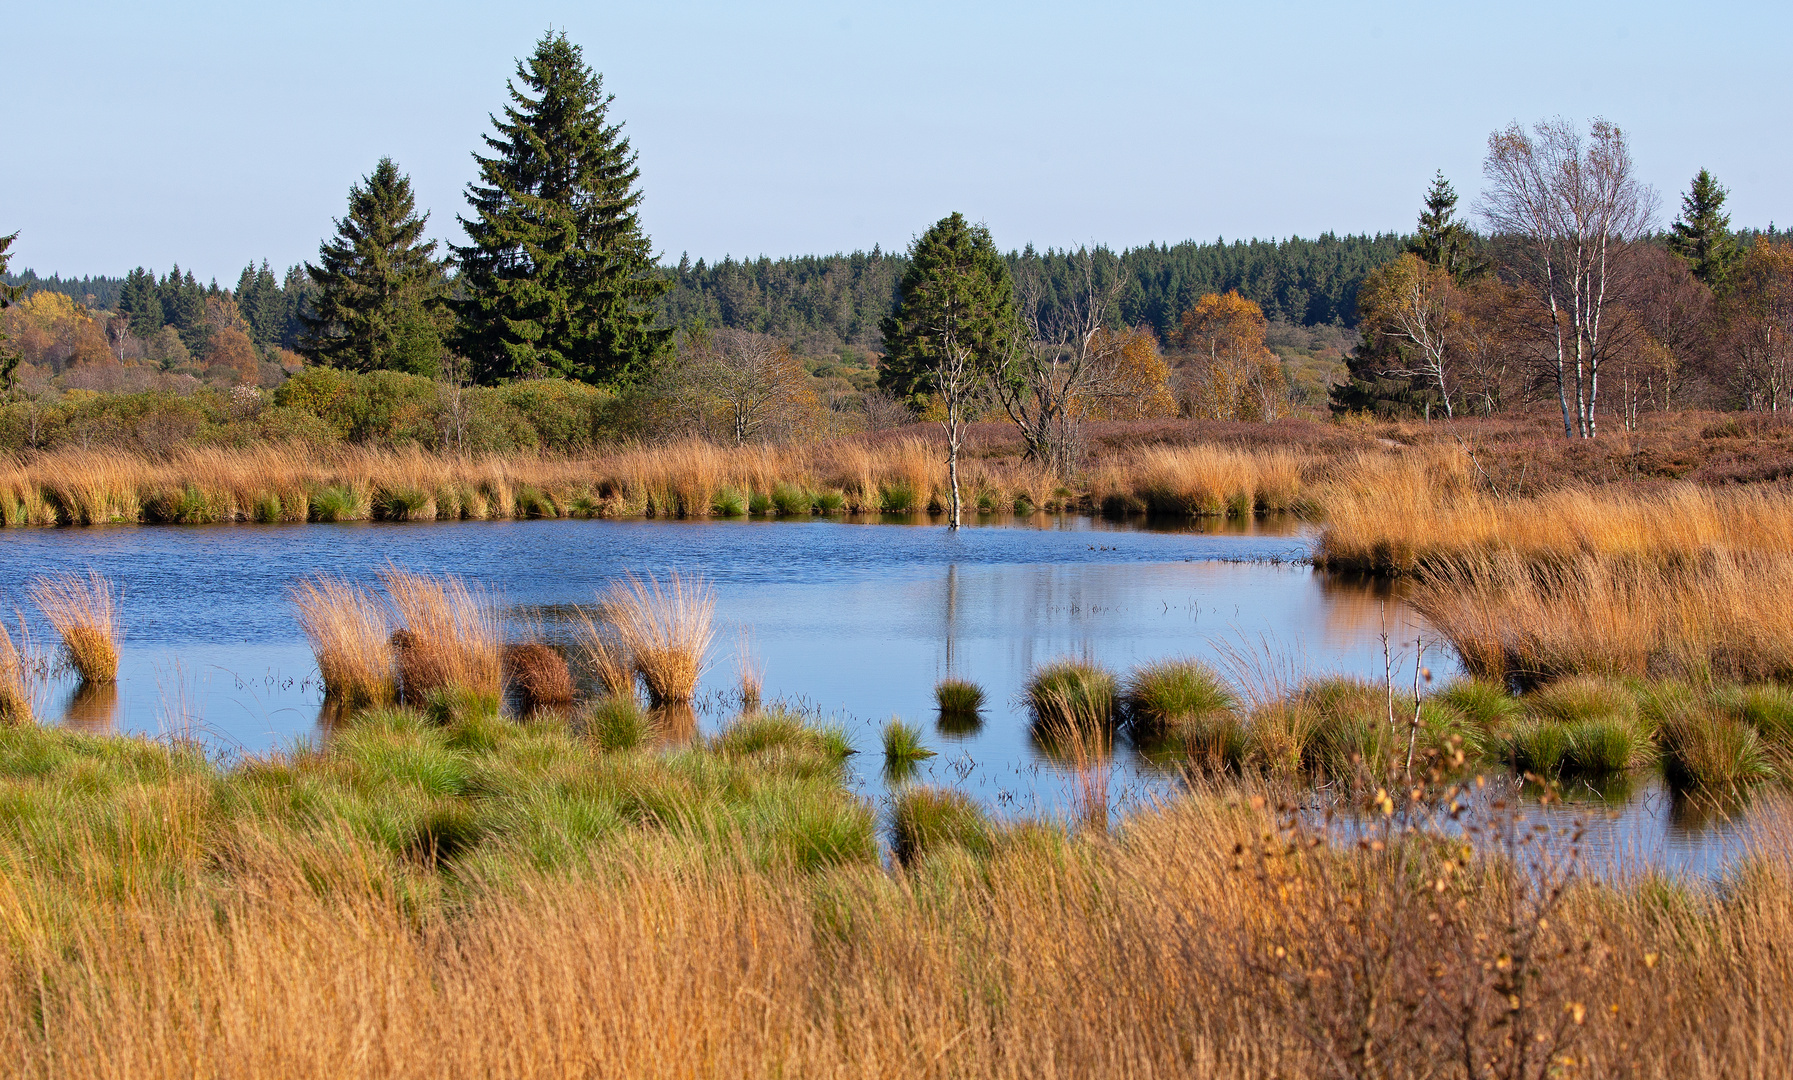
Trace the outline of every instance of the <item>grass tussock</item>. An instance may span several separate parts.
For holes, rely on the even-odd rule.
[[[0,726],[14,726],[32,723],[34,713],[29,678],[29,640],[24,634],[24,622],[20,618],[21,640],[16,643],[4,620],[0,618]]]
[[[350,709],[393,702],[398,697],[388,609],[372,592],[335,575],[320,574],[295,583],[290,594],[297,610],[298,622],[310,643],[323,680],[326,695]]]
[[[694,697],[698,680],[704,671],[713,632],[714,591],[702,576],[682,575],[675,571],[663,582],[652,574],[643,579],[632,574],[613,584],[604,597],[601,605],[614,631],[621,655],[626,654],[647,688],[650,701],[655,705],[688,703]],[[587,637],[586,655],[594,655],[594,643]]]
[[[506,647],[503,656],[507,682],[517,697],[520,711],[526,713],[542,710],[564,709],[574,702],[575,689],[566,659],[558,650],[541,641],[530,641]]]
[[[68,572],[36,576],[29,585],[28,594],[60,636],[65,660],[84,682],[100,684],[116,681],[119,656],[117,643],[122,635],[111,583],[94,570],[84,576]]]
[[[1118,717],[1120,704],[1119,685],[1114,673],[1094,662],[1067,658],[1043,665],[1030,676],[1024,689],[1025,700],[1037,728],[1050,729],[1065,726],[1080,729],[1108,729]]]
[[[935,693],[937,707],[942,716],[953,718],[974,718],[982,711],[986,698],[984,690],[977,683],[957,678],[946,678],[937,683]]]
[[[410,703],[422,703],[436,690],[451,689],[498,701],[503,689],[502,643],[496,606],[491,597],[452,575],[433,575],[386,567],[378,575],[389,596],[400,627],[392,635],[401,697]]]
[[[1573,876],[1526,845],[1463,845],[1461,833],[1378,824],[1361,844],[1277,815],[1278,789],[1196,789],[1102,834],[991,820],[961,795],[916,786],[904,792],[894,815],[898,865],[880,865],[872,809],[844,790],[827,736],[782,717],[756,721],[680,751],[606,750],[558,723],[430,725],[410,710],[373,710],[319,747],[224,767],[177,746],[27,727],[0,730],[0,795],[31,827],[0,831],[0,889],[10,900],[0,934],[0,1052],[20,1077],[361,1076],[629,1075],[830,1076],[1194,1075],[1225,1080],[1359,1076],[1369,1046],[1376,1076],[1779,1076],[1793,1028],[1782,1002],[1793,975],[1793,814],[1781,799],[1763,800],[1752,849],[1718,889],[1654,878]]]
[[[919,728],[898,718],[892,718],[883,729],[882,738],[886,771],[893,776],[901,777],[907,774],[917,762],[935,756],[935,752],[925,745]]]

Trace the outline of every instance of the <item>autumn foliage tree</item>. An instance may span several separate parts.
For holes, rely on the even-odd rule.
[[[715,417],[719,425],[738,446],[756,437],[770,426],[790,427],[817,412],[818,400],[806,372],[785,344],[767,335],[726,328],[715,332],[700,330],[690,336],[680,361],[704,412]]]
[[[1783,404],[1793,404],[1793,243],[1758,240],[1730,272],[1730,287],[1720,305],[1720,335],[1730,363],[1730,384],[1744,407],[1777,413]]]
[[[1435,393],[1447,418],[1454,416],[1455,372],[1460,337],[1467,317],[1462,293],[1445,266],[1435,265],[1409,252],[1370,273],[1358,290],[1358,303],[1368,345],[1389,360],[1379,373],[1383,376],[1418,380]]]
[[[1171,388],[1171,370],[1152,331],[1145,327],[1117,331],[1105,329],[1098,331],[1091,351],[1096,358],[1096,373],[1073,398],[1071,407],[1074,415],[1091,420],[1138,420],[1174,417],[1179,413],[1178,401]]]
[[[1205,295],[1183,315],[1174,343],[1188,352],[1181,401],[1185,412],[1195,418],[1233,420],[1275,420],[1286,412],[1287,390],[1278,358],[1265,344],[1267,322],[1259,305],[1233,292]]]

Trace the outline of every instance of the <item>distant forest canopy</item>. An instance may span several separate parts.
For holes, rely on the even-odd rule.
[[[1147,325],[1163,336],[1175,327],[1177,318],[1203,295],[1234,290],[1260,305],[1269,319],[1298,325],[1355,324],[1355,289],[1367,272],[1403,251],[1407,238],[1396,234],[1339,237],[1324,233],[1320,238],[1150,245],[1123,251],[1119,260],[1130,281],[1119,307],[1120,320],[1129,326]],[[705,325],[765,333],[796,343],[837,343],[866,347],[878,345],[878,322],[890,312],[908,258],[874,249],[868,253],[691,262],[661,268],[674,285],[659,303],[662,325],[687,329],[701,319]],[[29,290],[60,292],[97,310],[117,311],[127,280],[122,277],[43,278],[29,270],[6,279]],[[1031,247],[1006,256],[1013,271],[1037,264],[1047,284],[1043,305],[1049,311],[1067,279],[1071,252],[1037,251]],[[295,267],[274,283],[290,326],[259,326],[257,337],[289,346],[297,333],[298,298],[284,295],[289,288],[306,288],[305,276]],[[207,292],[235,295],[266,272],[249,266],[233,291],[211,284]]]

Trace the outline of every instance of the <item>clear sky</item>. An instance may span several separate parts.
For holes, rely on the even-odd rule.
[[[1409,229],[1433,170],[1442,168],[1472,203],[1488,132],[1513,120],[1607,117],[1628,130],[1641,175],[1660,191],[1665,222],[1695,170],[1708,166],[1730,190],[1735,225],[1793,224],[1793,87],[1784,70],[1793,12],[1787,0],[1430,2],[1068,3],[1055,2],[749,3],[314,0],[278,4],[11,0],[0,8],[0,234],[20,229],[13,268],[81,275],[179,264],[230,285],[246,262],[267,258],[278,268],[313,257],[353,182],[389,154],[411,175],[435,236],[456,238],[475,149],[514,66],[549,26],[565,30],[602,74],[641,161],[645,225],[661,258],[778,255],[899,246],[952,209],[987,223],[1003,248]]]

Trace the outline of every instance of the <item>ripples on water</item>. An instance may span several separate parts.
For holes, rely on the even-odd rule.
[[[0,599],[23,607],[24,582],[37,572],[94,568],[123,586],[120,682],[117,687],[78,689],[65,677],[45,685],[40,714],[84,731],[196,732],[226,753],[260,752],[321,735],[321,686],[285,593],[295,579],[319,569],[369,582],[380,565],[460,575],[494,589],[512,618],[539,620],[551,636],[564,631],[563,614],[623,572],[701,572],[717,586],[717,644],[701,689],[700,727],[711,730],[728,719],[739,630],[748,628],[769,701],[783,699],[845,726],[859,749],[857,780],[870,795],[882,792],[878,732],[892,715],[922,723],[937,756],[920,773],[1013,812],[1057,812],[1067,801],[1067,776],[1034,743],[1017,697],[1028,670],[1063,655],[1091,658],[1122,672],[1139,662],[1175,655],[1202,656],[1260,684],[1336,671],[1382,679],[1384,619],[1411,673],[1414,636],[1423,628],[1389,584],[1328,576],[1305,565],[1312,536],[1291,519],[1160,530],[1045,516],[949,530],[847,521],[566,521],[7,530],[0,532]],[[1617,847],[1635,849],[1653,864],[1709,873],[1724,861],[1715,844],[1733,845],[1729,826],[1678,819],[1668,792],[1653,786],[1613,805],[1579,809]],[[1125,806],[1173,791],[1175,778],[1124,747],[1113,758],[1112,798]],[[949,674],[981,683],[989,699],[980,723],[941,726],[934,715],[932,687]],[[1428,665],[1442,678],[1454,673],[1451,658],[1429,643]],[[40,621],[33,629],[38,641],[54,640]]]

